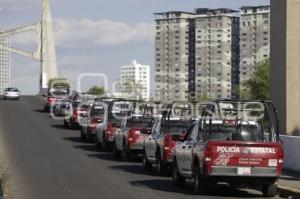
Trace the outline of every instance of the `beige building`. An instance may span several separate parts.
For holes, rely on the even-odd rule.
[[[6,51],[8,50],[0,49],[0,93],[2,93],[4,89],[10,86],[11,82],[11,77],[10,60],[10,52]],[[3,37],[0,37],[0,43],[5,45],[8,46],[10,45],[10,38],[7,36]]]
[[[155,16],[156,25],[155,48],[155,98],[161,100],[171,100],[175,99],[180,100],[189,100],[189,59],[191,54],[189,46],[191,37],[190,36],[191,31],[190,28],[192,28],[191,23],[196,13],[181,12],[177,11],[170,11],[172,12],[156,13]]]
[[[245,6],[240,9],[241,18],[240,19],[240,80],[241,84],[250,79],[253,73],[254,66],[269,58],[270,54],[270,6]]]
[[[235,91],[239,81],[238,79],[239,55],[239,18],[237,14],[237,11],[229,9],[196,9],[197,15],[195,21],[196,42],[195,55],[196,53],[195,62],[196,82],[195,86],[197,95],[200,97],[206,96],[210,98],[224,98],[228,99],[237,97],[237,93]]]
[[[137,60],[134,60],[128,65],[121,66],[120,71],[121,69],[120,74],[121,92],[123,97],[125,97],[141,99],[149,100],[150,96],[150,66],[148,65],[144,65],[140,63],[137,62]]]
[[[289,134],[300,135],[300,92],[299,88],[300,84],[300,25],[300,0],[271,0],[271,12],[272,10],[271,19],[271,98],[277,107],[280,118],[280,132]]]

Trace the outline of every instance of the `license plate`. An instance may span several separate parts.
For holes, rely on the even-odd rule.
[[[237,168],[237,174],[240,175],[250,175],[251,173],[251,168],[249,167],[241,167]]]

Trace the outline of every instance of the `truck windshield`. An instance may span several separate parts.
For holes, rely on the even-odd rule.
[[[213,124],[211,125],[207,125],[206,128],[207,129],[206,133],[206,137],[210,140],[214,140],[241,141],[263,141],[263,138],[260,127],[257,125],[247,125],[229,126],[225,126],[222,124]]]
[[[166,128],[167,128],[166,132],[172,134],[179,134],[184,132],[185,130],[185,133],[190,126],[191,126],[192,122],[193,121],[184,121],[176,120],[174,121],[170,121],[165,124],[167,125]]]
[[[133,118],[129,120],[129,126],[135,128],[151,128],[153,124],[153,120],[154,122],[153,118],[145,118],[139,117],[141,118]]]
[[[97,116],[101,116],[104,115],[104,109],[102,108],[93,108],[91,111],[90,115],[93,117]]]

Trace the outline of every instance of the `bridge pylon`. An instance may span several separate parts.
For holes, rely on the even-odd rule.
[[[10,52],[15,53],[40,61],[41,65],[40,72],[40,94],[44,94],[48,87],[48,83],[49,79],[56,78],[58,77],[57,70],[57,66],[55,45],[53,31],[53,24],[49,2],[49,0],[42,0],[42,21],[29,25],[16,28],[1,32],[0,33],[0,37],[5,36],[10,36],[18,34],[27,31],[32,31],[36,32],[37,41],[38,47],[35,52],[30,52],[2,44],[0,44],[0,48],[2,48]]]

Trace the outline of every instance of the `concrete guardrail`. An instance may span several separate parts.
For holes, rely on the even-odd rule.
[[[284,161],[284,169],[286,169],[296,171],[300,171],[300,137],[295,136],[291,136],[281,135],[280,137],[283,142],[284,152],[285,156]]]

